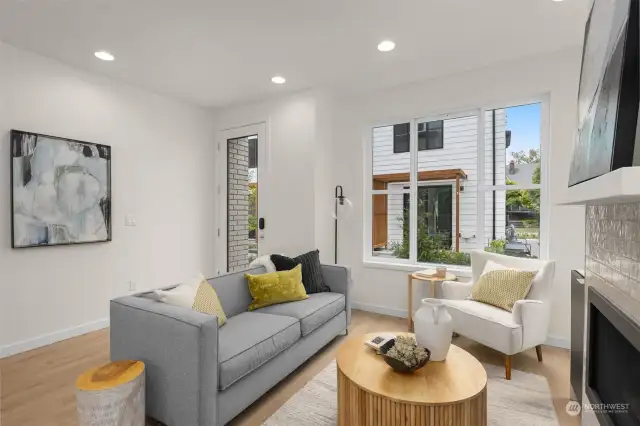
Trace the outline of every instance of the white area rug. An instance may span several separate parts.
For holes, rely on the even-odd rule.
[[[484,364],[488,377],[488,424],[498,426],[559,426],[545,377],[513,370],[512,381],[504,380],[504,369],[496,366]],[[333,426],[337,425],[336,363],[334,361],[311,380],[262,425],[264,426]]]

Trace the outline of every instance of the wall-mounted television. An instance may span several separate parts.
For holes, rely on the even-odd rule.
[[[586,25],[578,99],[578,131],[570,173],[569,187],[602,175],[617,169],[634,165],[634,155],[640,159],[640,146],[635,150],[638,131],[638,107],[640,100],[639,47],[639,0],[595,0]]]

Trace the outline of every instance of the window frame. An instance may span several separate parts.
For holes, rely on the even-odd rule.
[[[408,119],[405,117],[391,121],[381,121],[373,122],[364,129],[363,147],[364,151],[364,179],[363,192],[364,196],[363,245],[363,262],[366,267],[412,271],[428,267],[445,266],[454,273],[463,277],[471,277],[471,267],[467,266],[417,262],[417,202],[417,188],[426,184],[418,182],[418,123],[443,120],[443,148],[444,146],[444,121],[474,115],[478,116],[477,162],[476,241],[485,241],[485,194],[493,191],[525,189],[540,189],[540,259],[548,259],[549,235],[549,181],[548,158],[550,131],[550,94],[536,96],[503,102],[484,104],[480,107],[452,113],[436,114]],[[486,113],[495,109],[505,109],[539,102],[541,106],[540,126],[541,184],[528,183],[513,185],[487,185],[485,181],[485,121]],[[372,245],[372,207],[374,195],[406,194],[410,194],[410,254],[409,259],[383,258],[373,256]],[[379,127],[392,126],[410,122],[410,175],[409,189],[397,190],[376,190],[372,189],[373,165],[373,129]],[[439,184],[447,184],[443,181]]]

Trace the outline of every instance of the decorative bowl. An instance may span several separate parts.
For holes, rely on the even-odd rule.
[[[427,349],[425,349],[427,353],[427,357],[420,363],[412,367],[407,366],[406,364],[394,358],[387,356],[386,354],[395,344],[395,339],[391,339],[380,347],[379,351],[381,355],[387,364],[395,371],[399,373],[409,374],[425,366],[430,358],[430,351]]]

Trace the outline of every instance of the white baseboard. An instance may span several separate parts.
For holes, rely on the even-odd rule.
[[[400,309],[385,307],[386,306],[375,305],[359,302],[352,302],[352,309],[360,310],[370,312],[391,316],[403,318],[407,318],[408,317],[406,309]]]
[[[99,320],[93,321],[82,325],[67,329],[48,334],[34,338],[0,347],[0,359],[45,346],[71,338],[109,327],[109,318],[104,318]]]
[[[549,335],[545,343],[546,345],[566,349],[570,349],[571,345],[570,344],[570,339],[569,339],[562,337],[553,336]]]
[[[376,313],[391,316],[402,318],[407,318],[407,311],[402,309],[391,308],[383,306],[357,302],[352,302],[352,308],[359,310]],[[570,349],[570,339],[554,336],[548,336],[545,345],[566,349]]]

